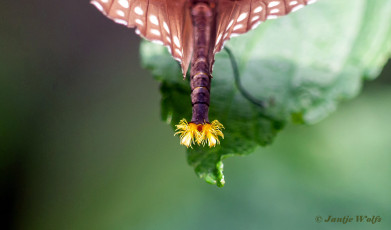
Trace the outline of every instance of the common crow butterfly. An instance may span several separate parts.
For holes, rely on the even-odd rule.
[[[316,1],[317,0],[92,0],[91,3],[106,16],[116,22],[131,28],[136,28],[136,33],[149,40],[166,46],[171,54],[181,65],[183,76],[185,77],[190,63],[190,77],[192,112],[192,119],[189,123],[183,118],[177,126],[177,132],[180,136],[180,143],[190,148],[192,144],[206,145],[213,147],[219,144],[219,137],[224,137],[222,132],[223,126],[218,120],[210,122],[208,117],[212,72],[215,54],[223,48],[224,42],[235,36],[242,34],[257,27],[262,22],[268,19],[273,19],[288,14]]]

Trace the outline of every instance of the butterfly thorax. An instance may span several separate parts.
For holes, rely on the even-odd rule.
[[[191,15],[193,27],[193,36],[194,46],[193,55],[191,61],[190,81],[192,93],[191,94],[193,109],[192,123],[198,124],[209,123],[208,115],[208,111],[210,99],[210,95],[211,77],[210,68],[209,51],[213,48],[211,45],[211,36],[214,25],[215,14],[214,9],[205,1],[194,1],[191,7]]]

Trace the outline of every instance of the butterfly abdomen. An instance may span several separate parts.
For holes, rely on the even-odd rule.
[[[212,147],[219,143],[219,137],[224,137],[222,132],[223,126],[216,120],[210,123],[208,117],[210,97],[211,82],[212,76],[210,70],[210,66],[212,62],[210,54],[214,47],[215,40],[211,38],[215,35],[215,6],[213,1],[193,0],[190,9],[193,31],[193,53],[191,61],[190,82],[192,93],[191,91],[192,111],[192,120],[188,124],[184,118],[177,126],[177,132],[180,136],[182,144],[188,147],[195,143]]]
[[[209,123],[208,114],[210,98],[211,76],[209,65],[208,54],[210,47],[211,28],[213,27],[214,13],[212,8],[207,3],[200,1],[193,1],[191,8],[191,15],[193,27],[194,40],[194,49],[191,61],[190,82],[192,92],[191,94],[191,98],[193,109],[193,114],[191,122],[197,124]]]

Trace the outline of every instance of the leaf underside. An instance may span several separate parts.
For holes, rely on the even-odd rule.
[[[341,100],[351,99],[359,93],[363,80],[376,78],[389,57],[391,49],[391,0],[348,0],[344,1],[334,0],[323,0],[288,16],[264,23],[255,30],[232,40],[226,44],[235,56],[243,88],[255,98],[269,102],[269,106],[264,110],[244,97],[235,84],[232,67],[228,54],[223,51],[217,54],[214,68],[211,93],[210,120],[218,119],[225,127],[224,133],[225,137],[220,146],[210,149],[206,147],[195,147],[187,150],[188,162],[199,176],[208,182],[220,186],[224,186],[223,166],[222,161],[225,157],[250,154],[258,146],[265,146],[271,144],[278,131],[282,129],[286,122],[310,124],[316,123],[334,111]],[[179,64],[171,58],[165,47],[143,41],[141,48],[142,63],[161,84],[162,103],[162,119],[170,123],[173,128],[182,118],[191,119],[190,89],[188,79],[183,81]],[[274,119],[264,118],[265,113]]]

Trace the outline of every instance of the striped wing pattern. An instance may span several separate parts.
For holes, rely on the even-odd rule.
[[[92,4],[105,15],[116,22],[132,28],[136,27],[136,33],[145,38],[152,41],[166,46],[174,58],[181,63],[182,71],[185,77],[190,62],[193,49],[193,28],[189,11],[190,7],[190,0],[90,0]],[[210,52],[211,67],[213,65],[214,59],[214,55],[222,49],[225,42],[232,37],[237,36],[257,27],[262,22],[269,19],[273,19],[288,14],[316,1],[317,0],[215,0],[216,6],[216,26],[215,37],[210,39],[214,47]]]
[[[247,32],[250,30],[254,29],[264,21],[277,18],[298,10],[309,4],[313,3],[317,0],[220,0],[218,6],[217,12],[219,12],[217,19],[217,30],[215,43],[214,54],[218,52],[223,48],[224,42],[231,38]]]
[[[191,59],[193,33],[191,19],[188,13],[189,3],[187,0],[153,0],[92,0],[91,3],[106,16],[117,23],[122,24],[131,28],[136,28],[136,33],[145,38],[153,42],[167,46],[167,47],[174,58],[181,63],[182,70],[185,76]]]

